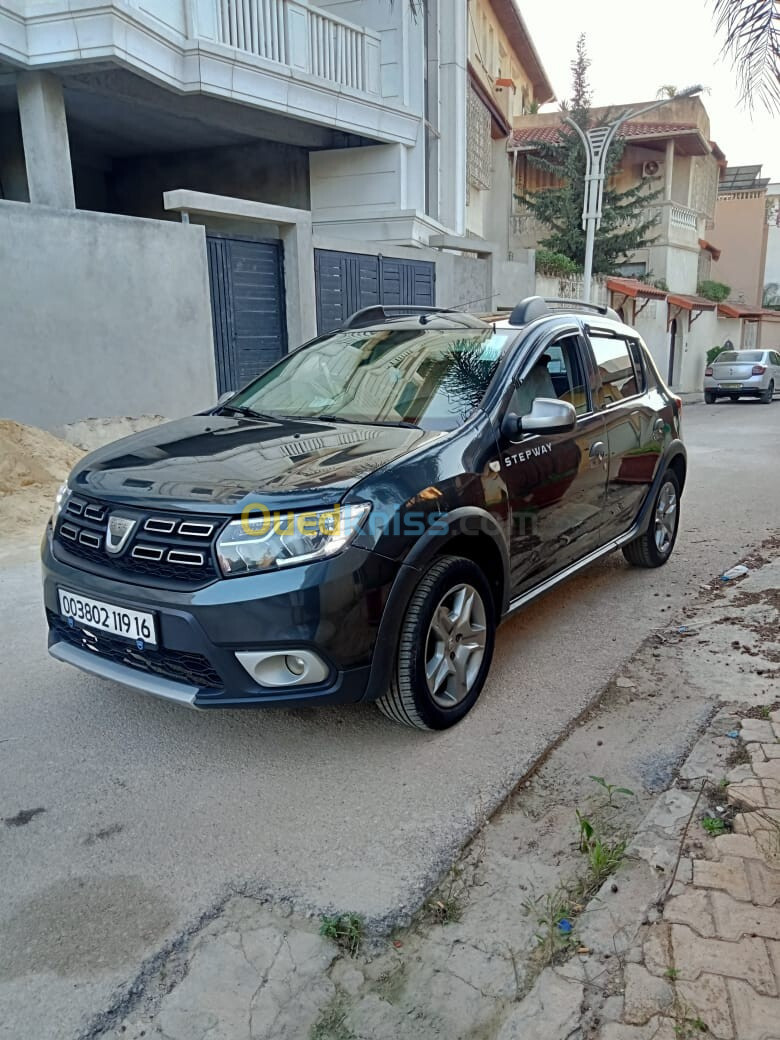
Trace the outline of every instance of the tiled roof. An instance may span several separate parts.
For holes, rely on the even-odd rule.
[[[635,279],[618,277],[607,277],[606,282],[607,289],[613,292],[621,294],[631,298],[666,299],[667,292],[656,287]]]
[[[725,317],[738,318],[760,318],[762,309],[759,307],[736,303],[728,301],[724,301],[718,305],[718,314]]]
[[[690,311],[696,310],[705,311],[710,311],[715,310],[717,303],[703,297],[691,294],[681,294],[673,293],[668,296],[668,303],[673,306],[677,306]]]
[[[617,136],[626,139],[645,139],[649,137],[664,137],[683,134],[698,133],[698,129],[694,124],[668,123],[626,122],[619,128]],[[556,143],[560,136],[560,126],[548,125],[548,126],[516,128],[509,137],[508,148],[517,148],[539,141],[550,143]]]

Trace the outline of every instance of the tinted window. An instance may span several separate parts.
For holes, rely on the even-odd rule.
[[[499,330],[395,328],[389,326],[378,329],[337,332],[289,356],[231,399],[230,405],[246,407],[261,413],[304,418],[333,417],[349,422],[378,423],[409,423],[433,430],[455,430],[481,403],[504,350],[517,334],[514,330]]]
[[[760,351],[740,351],[738,352],[723,352],[717,356],[716,362],[749,363],[758,363],[762,361],[764,354]]]
[[[618,337],[609,337],[591,333],[590,338],[602,385],[602,404],[609,404],[635,395],[644,391],[644,371],[641,361],[640,349],[638,345]]]
[[[538,397],[555,398],[567,401],[573,405],[578,415],[589,411],[589,403],[579,348],[576,337],[570,336],[556,342],[546,348],[515,389],[510,410],[522,417],[530,412],[534,399]]]

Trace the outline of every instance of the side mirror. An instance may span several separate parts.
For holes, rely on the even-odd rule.
[[[575,408],[571,403],[557,399],[538,397],[533,402],[531,412],[519,420],[520,430],[524,433],[543,433],[554,434],[568,432],[575,428],[577,418]]]

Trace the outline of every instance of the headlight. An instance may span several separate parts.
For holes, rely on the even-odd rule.
[[[53,508],[51,521],[53,527],[55,526],[60,514],[66,505],[71,493],[71,491],[66,481],[60,485],[56,494]]]
[[[329,557],[343,549],[353,538],[370,509],[370,504],[363,503],[315,511],[270,513],[266,508],[249,509],[243,519],[229,522],[218,539],[215,547],[222,572],[229,576],[266,571]]]

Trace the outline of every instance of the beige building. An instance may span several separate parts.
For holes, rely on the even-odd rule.
[[[468,48],[466,235],[506,245],[512,204],[512,190],[506,144],[516,121],[538,106],[554,99],[554,92],[518,8],[513,0],[468,0]]]
[[[618,134],[626,144],[621,162],[609,185],[620,190],[646,182],[649,194],[660,189],[660,196],[647,207],[658,220],[650,244],[633,252],[621,267],[619,278],[606,279],[600,287],[602,298],[617,308],[643,335],[667,381],[677,389],[692,390],[701,387],[707,349],[717,342],[716,304],[696,294],[699,282],[710,277],[711,264],[719,252],[713,230],[719,179],[726,157],[711,137],[708,113],[698,97],[669,102],[649,113],[624,123]],[[508,146],[514,167],[515,201],[512,216],[512,242],[517,249],[536,247],[550,232],[539,224],[518,198],[538,190],[556,186],[555,180],[530,161],[539,140],[553,142],[559,138],[561,113],[515,116],[515,127]],[[627,109],[641,108],[646,101],[593,109],[594,121],[608,121]]]
[[[768,178],[761,178],[761,165],[728,167],[721,178],[717,200],[713,236],[721,251],[720,258],[712,264],[711,277],[730,286],[729,299],[737,303],[761,306],[763,293],[768,227],[766,215]]]

